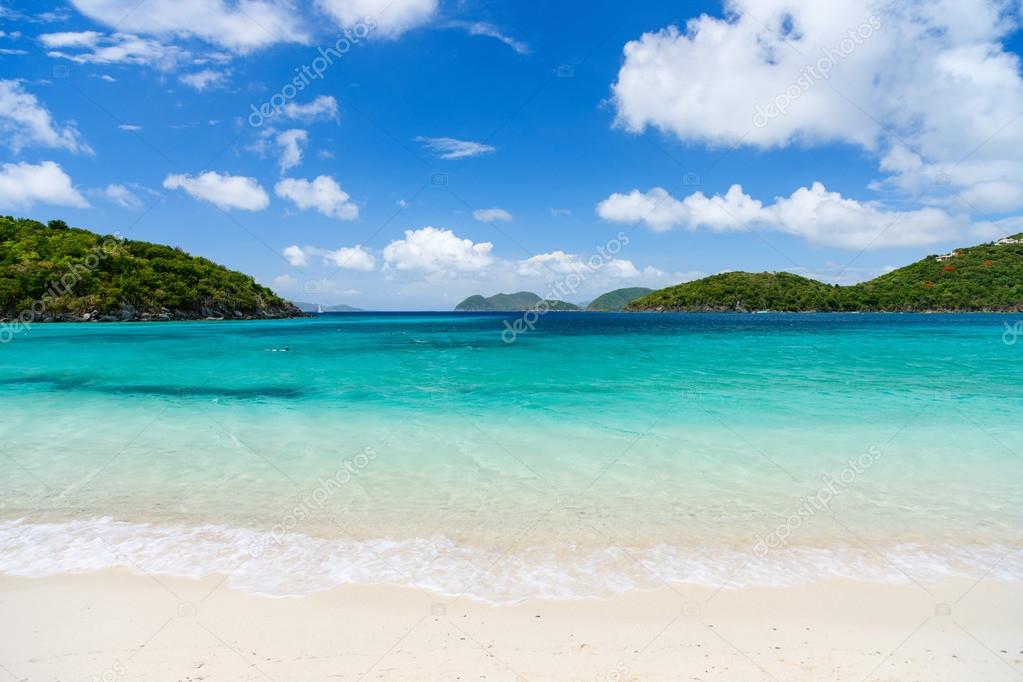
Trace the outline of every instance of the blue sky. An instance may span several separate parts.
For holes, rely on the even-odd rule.
[[[1023,200],[1023,89],[1017,53],[1019,5],[995,0],[908,2],[749,0],[745,2],[560,2],[539,10],[532,3],[425,0],[75,0],[49,3],[0,1],[0,212],[46,220],[56,217],[92,230],[175,245],[247,273],[292,299],[379,309],[448,309],[468,294],[527,289],[580,302],[619,286],[662,286],[725,270],[788,270],[836,282],[860,281],[923,256],[1019,231]],[[330,64],[314,60],[331,47],[338,51]],[[301,91],[286,88],[308,66]],[[277,108],[268,118],[252,114],[265,103]]]

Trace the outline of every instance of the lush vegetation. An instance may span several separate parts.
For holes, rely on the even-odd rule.
[[[629,306],[630,310],[701,311],[1015,311],[1023,310],[1023,232],[1008,239],[1009,243],[990,243],[956,250],[946,256],[931,256],[866,282],[850,286],[830,285],[789,273],[761,273],[729,272],[659,290],[634,301]]]
[[[608,312],[612,312],[623,311],[634,300],[653,292],[653,290],[645,287],[634,287],[617,289],[603,294],[592,301],[586,308],[587,311]]]
[[[47,225],[31,220],[0,216],[0,317],[24,316],[31,310],[35,319],[160,319],[222,317],[281,317],[302,314],[295,307],[246,275],[228,269],[204,258],[191,256],[180,249],[141,241],[121,239],[67,226],[62,220],[52,220]]]
[[[470,296],[457,305],[455,310],[465,312],[478,311],[526,311],[536,307],[543,308],[541,304],[544,300],[534,293],[522,291],[510,294],[501,293],[488,297],[477,295]],[[547,309],[559,311],[576,311],[581,309],[573,304],[557,300],[548,300],[546,303]]]

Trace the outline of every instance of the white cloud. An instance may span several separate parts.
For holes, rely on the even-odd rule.
[[[559,277],[573,273],[583,277],[588,277],[600,271],[612,279],[632,279],[640,277],[643,273],[629,260],[595,254],[592,258],[583,258],[578,255],[559,251],[538,254],[518,262],[517,272],[520,276],[549,278],[550,276]],[[655,269],[648,269],[648,274],[664,274]]]
[[[324,254],[324,260],[329,263],[340,268],[364,271],[371,271],[375,268],[376,258],[361,246],[343,247],[333,251],[330,251]]]
[[[118,124],[118,128],[122,130],[130,132],[134,132],[142,130],[142,126],[137,125],[133,124]]]
[[[100,76],[99,77],[99,78],[107,82],[116,82],[116,79],[113,77],[105,74]]]
[[[493,262],[491,254],[493,244],[489,242],[474,243],[470,240],[457,237],[451,230],[429,226],[416,230],[406,230],[403,239],[393,241],[384,248],[383,257],[387,264],[398,270],[415,270],[436,273],[446,273],[483,270]]]
[[[227,74],[221,71],[215,71],[211,69],[204,69],[200,71],[180,76],[179,81],[200,92],[204,91],[212,87],[217,87],[223,85],[226,79]]]
[[[287,247],[282,251],[282,255],[286,258],[290,265],[297,267],[304,267],[308,265],[308,260],[305,252],[299,245],[292,245]]]
[[[566,217],[571,215],[572,213],[571,209],[565,208],[557,208],[553,207],[549,209],[552,217]]]
[[[279,197],[289,199],[301,210],[315,209],[324,215],[344,220],[352,220],[358,217],[358,206],[349,201],[350,197],[331,176],[321,175],[313,180],[286,178],[278,182],[275,187],[275,192]]]
[[[443,159],[451,160],[472,157],[491,153],[495,151],[494,147],[483,143],[460,140],[448,137],[440,137],[434,138],[419,136],[414,139],[423,144],[427,149]]]
[[[94,31],[81,31],[79,32],[60,32],[44,34],[39,35],[38,38],[45,47],[52,48],[66,48],[70,47],[79,48],[90,48],[96,46],[103,37],[102,33]]]
[[[38,164],[20,163],[5,163],[0,166],[0,207],[7,209],[26,209],[38,203],[84,208],[90,206],[83,195],[74,188],[70,178],[56,162],[44,161]]]
[[[330,120],[339,121],[338,103],[334,97],[327,95],[322,95],[305,104],[290,102],[283,106],[282,113],[285,118],[296,120],[309,123],[319,120]]]
[[[875,203],[860,202],[829,191],[818,181],[811,186],[799,188],[788,197],[780,197],[768,206],[746,194],[739,185],[733,185],[726,194],[708,197],[699,191],[679,201],[660,187],[645,193],[635,190],[627,194],[616,193],[597,205],[597,214],[607,220],[626,223],[642,223],[659,232],[680,226],[692,230],[706,229],[715,232],[740,231],[755,227],[767,228],[802,237],[814,243],[853,249],[922,245],[949,240],[963,233],[970,225],[965,216],[953,215],[934,207],[911,210],[889,210]]]
[[[478,209],[473,211],[473,216],[475,220],[486,223],[497,221],[507,222],[512,220],[512,216],[508,211],[496,207],[487,209]]]
[[[302,154],[302,147],[308,142],[308,135],[306,131],[301,129],[290,129],[280,133],[276,136],[275,140],[280,150],[280,156],[279,165],[281,173],[296,166],[301,162]]]
[[[368,250],[359,245],[352,247],[342,247],[335,250],[327,250],[312,246],[301,247],[297,245],[290,245],[283,250],[282,254],[293,267],[305,267],[310,264],[310,259],[318,257],[322,259],[322,264],[339,268],[362,271],[371,271],[375,269],[376,257]]]
[[[982,213],[989,212],[994,212],[998,213],[1016,210],[1023,208],[1023,180],[1017,179],[996,179],[994,180],[985,180],[970,184],[957,195],[972,210]]]
[[[150,66],[165,71],[173,68],[189,58],[189,53],[181,48],[131,34],[118,32],[110,35],[105,35],[92,31],[45,34],[40,36],[40,40],[51,49],[46,54],[51,57],[67,59],[80,64],[129,64]]]
[[[1019,57],[1003,45],[1019,25],[1018,3],[1005,0],[969,0],[897,3],[867,3],[860,0],[835,0],[826,3],[803,0],[726,0],[724,19],[703,15],[689,21],[683,29],[672,27],[646,34],[624,46],[624,60],[613,88],[618,125],[636,133],[651,127],[673,134],[682,140],[720,146],[740,144],[763,148],[838,142],[858,146],[876,157],[887,178],[873,187],[891,186],[926,203],[951,204],[959,191],[980,212],[1020,209],[1023,200],[1009,195],[1023,173],[1023,86]]]
[[[302,18],[291,3],[257,0],[147,0],[141,3],[136,0],[70,0],[77,10],[96,21],[126,31],[167,36],[195,37],[237,52],[243,53],[279,43],[308,43],[308,34],[301,28]]]
[[[49,111],[30,93],[25,90],[20,82],[13,80],[0,80],[0,131],[6,139],[6,143],[16,154],[26,147],[35,146],[64,149],[73,152],[93,153],[91,148],[81,140],[79,133],[71,122],[62,126],[57,125]]]
[[[163,182],[163,186],[168,189],[182,189],[195,199],[211,203],[223,210],[237,209],[251,211],[264,210],[269,204],[269,196],[254,178],[242,176],[234,176],[208,171],[196,176],[177,174],[168,175]]]
[[[22,49],[10,48],[0,48],[0,55],[10,55],[8,56],[24,55],[28,54],[28,51]]]
[[[496,26],[487,22],[470,22],[456,21],[449,24],[451,27],[464,30],[474,36],[482,36],[494,38],[511,48],[517,53],[523,55],[531,53],[530,47],[525,43],[509,36]]]
[[[97,194],[110,201],[124,208],[137,209],[142,207],[142,201],[130,190],[122,184],[112,183],[97,192]]]
[[[731,231],[743,229],[742,224],[762,217],[762,205],[743,193],[741,186],[733,185],[725,196],[707,197],[698,191],[681,201],[676,199],[662,188],[656,187],[645,193],[635,190],[627,194],[615,193],[597,205],[597,214],[606,220],[625,223],[643,223],[655,231],[662,232],[681,225],[691,229],[704,228],[714,231]]]
[[[290,289],[299,283],[297,279],[290,275],[286,274],[274,278],[273,282],[274,286],[283,289]]]
[[[372,27],[370,35],[379,35],[386,38],[393,38],[403,33],[426,23],[433,17],[438,8],[438,0],[317,0],[319,7],[334,18],[342,27],[352,27],[364,21]]]

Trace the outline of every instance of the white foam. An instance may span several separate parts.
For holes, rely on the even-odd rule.
[[[730,588],[749,585],[778,586],[842,577],[882,582],[932,582],[948,576],[1023,580],[1023,559],[1004,546],[923,548],[903,545],[876,551],[860,551],[849,548],[809,548],[774,550],[765,558],[733,549],[667,546],[575,550],[548,546],[529,546],[508,552],[506,548],[480,548],[456,544],[444,537],[369,540],[331,539],[292,534],[273,541],[263,531],[219,525],[162,525],[124,522],[105,518],[41,524],[22,520],[0,522],[0,572],[23,576],[42,576],[117,568],[143,573],[190,577],[227,574],[230,587],[248,592],[277,596],[297,596],[348,584],[415,586],[451,596],[465,596],[500,603],[530,598],[558,599],[607,596],[631,590],[653,589],[668,583],[688,583]]]

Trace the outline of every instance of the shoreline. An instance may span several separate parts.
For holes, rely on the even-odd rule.
[[[0,644],[0,665],[18,679],[190,680],[243,679],[304,680],[318,679],[431,680],[439,679],[538,680],[754,680],[758,679],[901,680],[1011,679],[1023,673],[1023,583],[957,579],[930,586],[870,584],[847,580],[791,587],[721,590],[682,584],[647,592],[631,592],[607,599],[526,600],[504,607],[410,588],[346,586],[303,597],[276,598],[250,595],[227,588],[222,577],[189,579],[106,570],[41,578],[0,576],[0,601],[7,616]]]

